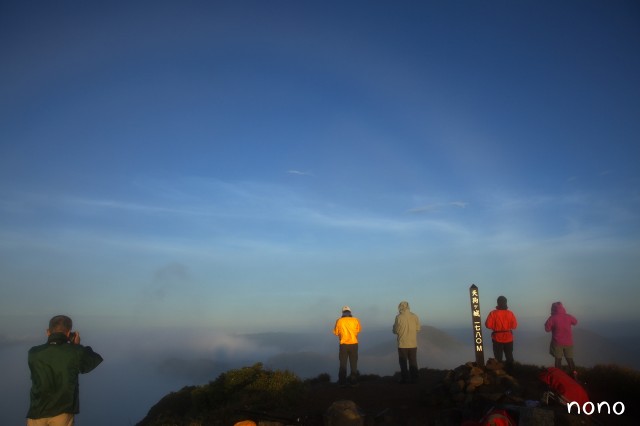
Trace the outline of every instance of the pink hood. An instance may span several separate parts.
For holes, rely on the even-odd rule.
[[[562,304],[562,302],[554,302],[551,307],[551,313],[552,315],[557,314],[566,314],[566,310]]]
[[[571,315],[567,313],[561,302],[554,302],[551,307],[551,315],[545,323],[545,331],[552,333],[552,342],[558,345],[569,346],[573,345],[573,339],[571,327],[577,325],[577,319]]]

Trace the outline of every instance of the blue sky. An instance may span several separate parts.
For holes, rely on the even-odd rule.
[[[562,300],[573,315],[597,325],[608,320],[639,324],[640,232],[640,24],[640,7],[633,1],[349,2],[153,2],[1,2],[0,15],[0,310],[5,316],[33,318],[38,334],[52,315],[63,312],[84,320],[84,328],[204,327],[233,332],[328,329],[344,304],[350,305],[365,327],[390,327],[399,300],[407,299],[424,322],[437,326],[470,324],[468,286],[479,285],[484,315],[504,293],[525,326],[540,327],[553,301]]]

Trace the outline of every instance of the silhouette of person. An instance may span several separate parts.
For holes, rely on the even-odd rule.
[[[401,383],[417,383],[418,379],[417,348],[417,334],[420,330],[420,324],[418,316],[410,311],[409,303],[403,300],[398,306],[399,313],[396,316],[392,331],[397,337],[398,354],[401,373]]]
[[[82,346],[79,332],[72,332],[72,320],[67,316],[59,315],[51,318],[47,332],[47,343],[32,347],[28,353],[28,363],[31,374],[30,404],[27,416],[27,426],[73,426],[75,414],[79,413],[79,396],[78,375],[90,372],[102,362],[103,358],[88,346]]]
[[[347,362],[349,363],[350,371],[349,383],[352,385],[357,385],[358,367],[358,341],[357,336],[361,329],[360,323],[357,318],[352,316],[351,309],[348,305],[342,308],[342,314],[340,318],[336,320],[333,332],[339,339],[339,365],[338,382],[340,386],[347,386]]]

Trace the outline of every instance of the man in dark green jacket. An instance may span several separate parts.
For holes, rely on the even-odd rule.
[[[27,416],[27,426],[74,426],[74,415],[79,412],[79,396],[78,375],[90,372],[102,362],[103,358],[89,347],[80,345],[80,336],[78,332],[72,332],[72,321],[69,317],[62,315],[57,315],[50,320],[47,332],[48,340],[45,344],[32,347],[28,354],[28,363],[31,373],[30,407]]]

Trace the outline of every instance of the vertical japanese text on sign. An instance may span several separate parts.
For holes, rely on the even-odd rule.
[[[484,364],[483,340],[482,333],[482,321],[480,307],[479,291],[477,286],[473,283],[469,290],[471,306],[472,321],[474,345],[476,362],[478,365],[483,366]]]

